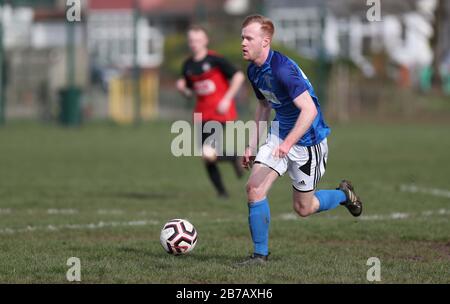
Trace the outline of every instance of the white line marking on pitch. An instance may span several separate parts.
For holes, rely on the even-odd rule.
[[[97,209],[97,214],[102,215],[120,215],[125,213],[124,210],[118,209],[99,209],[98,211]]]
[[[47,209],[47,214],[56,215],[68,215],[77,214],[79,211],[75,209],[58,209],[52,208],[54,209]]]
[[[83,212],[92,212],[89,210],[82,210],[70,208],[63,209],[59,208],[39,209],[18,209],[4,208],[0,208],[0,215],[9,215],[13,213],[16,214],[21,214],[26,213],[24,214],[30,215],[42,213],[45,213],[49,215],[72,215],[79,214]],[[128,212],[124,210],[120,209],[99,209],[95,211],[98,215],[122,215],[126,213],[134,213],[132,212]],[[141,215],[146,215],[148,211],[140,211],[136,214]]]
[[[157,225],[160,223],[155,220],[134,220],[136,221],[116,222],[105,222],[101,221],[97,223],[80,224],[76,224],[56,225],[51,224],[44,226],[29,226],[22,228],[4,228],[0,229],[0,234],[11,234],[27,232],[42,231],[58,231],[66,229],[74,230],[93,229],[98,229],[110,227],[127,227],[138,226]]]
[[[437,210],[431,210],[423,211],[420,213],[412,213],[396,212],[388,214],[379,214],[363,215],[358,218],[360,220],[369,220],[367,221],[376,220],[397,220],[406,219],[412,217],[428,217],[436,215],[450,215],[450,209],[439,209]],[[283,220],[298,220],[301,218],[297,214],[293,213],[285,213],[280,215],[276,218]],[[345,217],[335,216],[330,216],[326,219],[342,219]]]
[[[421,187],[414,185],[408,185],[404,184],[400,186],[400,191],[404,192],[417,193],[429,194],[435,196],[441,197],[450,198],[450,191],[443,189],[431,188],[427,188]]]
[[[0,214],[11,214],[11,209],[7,208],[5,209],[0,209]]]
[[[0,229],[0,234],[10,234],[40,231],[58,231],[66,229],[72,230],[97,229],[112,227],[126,227],[141,226],[156,225],[161,224],[156,220],[133,220],[135,221],[116,222],[105,222],[101,221],[97,223],[77,224],[73,224],[59,225],[49,224],[45,226],[28,226],[21,228],[10,228],[6,227]],[[412,217],[428,217],[438,215],[450,215],[450,209],[438,209],[436,210],[428,210],[417,213],[404,213],[396,212],[388,214],[379,214],[363,215],[357,219],[370,221],[377,220],[397,220],[406,219]],[[281,220],[300,220],[301,218],[296,213],[285,213],[274,216]],[[214,220],[215,223],[226,222],[235,222],[237,218],[219,218]],[[341,216],[328,216],[327,219],[345,219]]]

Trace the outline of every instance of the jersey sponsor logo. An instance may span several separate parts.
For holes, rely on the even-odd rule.
[[[194,82],[194,89],[197,95],[202,96],[213,94],[216,90],[216,86],[214,82],[212,80],[206,79],[206,80]]]
[[[272,89],[272,86],[271,79],[270,75],[266,74],[265,73],[264,78],[265,82],[268,88],[271,89]]]
[[[272,92],[267,90],[259,89],[259,90],[264,96],[267,100],[273,102],[271,103],[280,104],[282,103],[277,99],[276,95]]]
[[[203,62],[202,69],[205,73],[206,72],[210,70],[211,68],[211,67],[210,63],[206,62],[204,64]]]

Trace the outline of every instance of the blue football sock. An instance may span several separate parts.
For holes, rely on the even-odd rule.
[[[346,201],[346,196],[344,192],[340,190],[320,190],[315,193],[315,195],[318,199],[320,204],[319,203],[319,208],[317,212],[319,212],[336,208],[342,202]]]
[[[248,204],[249,208],[249,225],[252,238],[254,245],[254,253],[262,255],[268,255],[269,223],[270,225],[270,213],[269,204],[267,198],[264,198],[263,200]]]

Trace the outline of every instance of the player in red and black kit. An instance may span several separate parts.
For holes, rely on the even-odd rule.
[[[177,81],[177,89],[186,97],[196,96],[197,100],[194,112],[202,115],[202,130],[205,123],[209,121],[215,121],[224,125],[228,121],[233,121],[237,119],[237,113],[234,98],[245,80],[244,74],[231,65],[226,59],[208,49],[208,36],[205,29],[199,26],[192,26],[188,31],[188,41],[192,54],[184,63],[182,71],[183,77]],[[202,154],[209,177],[216,189],[219,197],[229,197],[224,185],[217,164],[217,160],[226,160],[232,163],[238,177],[242,176],[241,160],[236,156],[220,156],[216,158],[207,157],[206,153]],[[212,144],[204,141],[215,132],[214,128],[211,133],[202,131],[202,138],[203,152],[206,148]]]

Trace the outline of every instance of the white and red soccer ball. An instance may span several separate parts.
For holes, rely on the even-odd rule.
[[[160,237],[160,241],[162,246],[165,250],[167,252],[174,255],[178,255],[185,254],[193,250],[197,242],[197,232],[195,228],[189,221],[182,219],[172,219],[165,224],[161,231]]]

